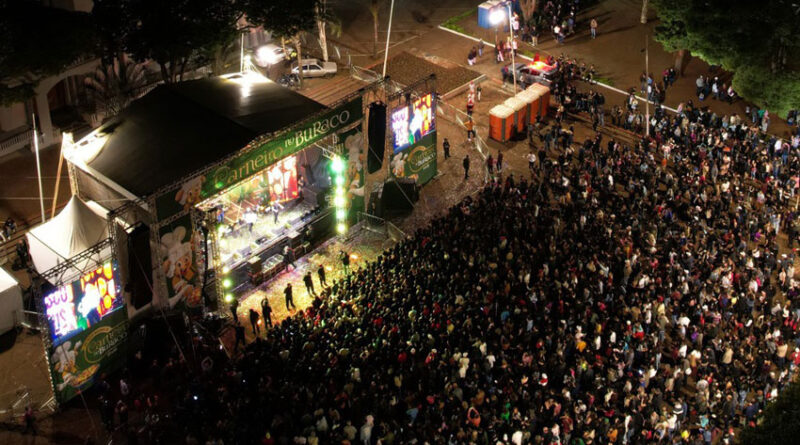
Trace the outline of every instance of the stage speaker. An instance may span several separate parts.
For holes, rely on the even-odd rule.
[[[369,174],[377,171],[381,168],[383,161],[385,149],[386,129],[386,104],[379,102],[375,102],[369,105],[368,134],[368,145],[369,147],[367,160]]]
[[[412,212],[415,203],[419,200],[419,192],[415,180],[398,180],[390,180],[384,183],[383,192],[381,198],[383,209],[387,212],[397,211],[402,212]]]
[[[373,190],[370,194],[368,203],[367,212],[368,214],[379,217],[383,217],[383,209],[381,195],[381,190]]]
[[[148,225],[144,224],[140,224],[131,231],[128,237],[128,263],[130,280],[126,288],[130,289],[131,301],[136,310],[151,302],[153,297],[151,289],[152,283],[152,264],[150,240],[150,230]]]

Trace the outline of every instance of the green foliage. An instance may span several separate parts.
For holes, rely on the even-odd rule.
[[[316,24],[317,0],[245,0],[242,4],[249,22],[270,31],[274,37],[292,39],[296,37],[300,32],[312,30]]]
[[[451,17],[441,24],[444,27],[460,33],[467,34],[465,30],[459,23],[472,15],[476,14],[477,9],[470,9],[458,15]]]
[[[207,63],[206,57],[215,51],[216,46],[235,38],[237,20],[240,15],[233,0],[117,0],[129,3],[123,10],[130,15],[131,23],[138,24],[131,32],[122,36],[125,49],[138,60],[152,59],[160,65],[164,82],[173,82],[181,80],[185,69],[191,63]]]
[[[779,397],[768,405],[765,409],[755,428],[746,428],[741,432],[739,437],[741,445],[779,445],[796,443],[800,434],[800,384],[796,381],[788,386],[780,393]]]
[[[758,98],[758,103],[782,116],[786,115],[789,110],[800,108],[800,72],[788,70],[781,71],[774,74],[760,67],[752,65],[742,65],[737,70],[733,79],[733,87],[741,96],[748,98]]]
[[[741,96],[784,116],[788,110],[800,108],[797,94],[800,53],[800,41],[796,37],[800,32],[800,7],[793,4],[791,0],[772,0],[754,5],[752,0],[652,0],[652,4],[658,13],[661,22],[656,28],[656,38],[668,51],[687,50],[711,64],[718,65],[734,73],[733,86]]]
[[[89,14],[73,12],[42,6],[40,2],[29,0],[0,1],[0,104],[7,105],[30,98],[35,94],[35,88],[42,79],[58,73],[94,48],[94,40]]]
[[[613,79],[607,77],[599,76],[594,76],[593,81],[599,83],[610,86],[614,86],[615,83]]]

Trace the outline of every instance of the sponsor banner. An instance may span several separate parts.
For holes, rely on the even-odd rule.
[[[159,249],[161,264],[166,279],[167,295],[171,302],[177,298],[185,304],[187,308],[194,309],[202,307],[202,282],[199,271],[204,259],[202,249],[203,239],[199,232],[193,229],[191,215],[187,214],[168,225],[160,228],[159,233],[160,240]]]
[[[156,208],[159,222],[183,210],[187,210],[195,204],[255,174],[282,159],[299,151],[307,146],[349,126],[363,118],[362,98],[360,96],[354,100],[323,114],[319,118],[262,145],[238,156],[208,173],[185,182],[177,191],[172,191],[156,198]]]
[[[43,303],[48,321],[50,340],[47,350],[54,393],[58,403],[64,403],[93,385],[98,375],[119,369],[124,363],[128,324],[127,313],[122,302],[118,271],[114,262],[108,261],[95,270],[90,271],[78,280],[61,286],[44,297]]]
[[[399,178],[415,179],[420,187],[437,175],[436,132],[431,132],[420,140],[406,148],[399,151],[392,156],[391,163],[391,168],[392,176]]]
[[[348,218],[351,224],[357,220],[358,212],[364,212],[365,173],[364,168],[366,161],[366,154],[364,136],[362,130],[362,126],[359,125],[354,128],[338,135],[337,153],[342,153],[346,161],[347,165],[345,177],[347,182],[346,185],[346,193],[348,209]]]

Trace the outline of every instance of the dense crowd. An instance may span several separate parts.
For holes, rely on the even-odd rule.
[[[766,140],[745,123],[715,122],[704,110],[688,107],[680,117],[658,116],[651,137],[630,146],[598,135],[573,146],[574,133],[556,123],[542,133],[567,134],[528,180],[498,176],[476,196],[470,197],[369,264],[323,290],[308,310],[279,324],[246,348],[240,360],[227,361],[212,340],[195,345],[204,365],[194,373],[180,359],[151,366],[153,385],[164,397],[135,402],[147,409],[149,418],[169,415],[178,427],[162,434],[181,434],[185,443],[340,444],[507,444],[708,443],[731,440],[737,428],[750,423],[788,381],[800,362],[800,311],[793,303],[800,289],[794,278],[794,253],[790,248],[800,229],[796,209],[798,147]]]
[[[562,59],[552,87],[560,110],[549,126],[537,122],[539,163],[524,180],[498,167],[488,185],[368,264],[318,292],[311,307],[269,329],[234,360],[228,360],[213,336],[196,337],[193,348],[199,367],[177,358],[148,366],[152,393],[126,396],[135,411],[146,412],[147,434],[131,430],[130,441],[230,444],[570,444],[729,443],[791,379],[800,364],[800,313],[793,246],[800,233],[799,201],[800,135],[786,141],[765,135],[747,117],[719,116],[690,102],[673,116],[656,107],[650,121],[650,135],[627,143],[597,133],[581,143],[566,121],[570,112],[589,112],[597,129],[606,98],[594,92],[579,92],[574,83],[581,68]],[[114,425],[114,405],[107,401],[104,419]]]

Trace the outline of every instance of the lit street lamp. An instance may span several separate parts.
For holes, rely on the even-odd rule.
[[[512,15],[511,8],[511,1],[504,3],[508,11],[499,8],[495,8],[490,12],[489,19],[490,23],[495,26],[495,45],[499,45],[498,36],[498,29],[500,24],[507,18],[508,19],[509,33],[511,38],[512,52],[511,50],[512,58],[511,71],[512,71],[514,91],[516,92],[516,76],[515,57],[513,49],[513,44],[515,40],[511,19]]]
[[[499,43],[498,42],[498,31],[499,25],[503,22],[505,15],[505,11],[499,8],[495,7],[490,11],[489,18],[490,23],[495,26],[495,44]]]

